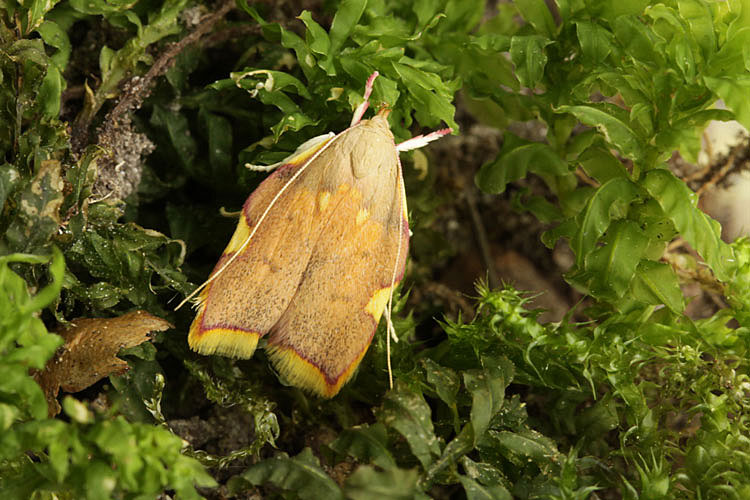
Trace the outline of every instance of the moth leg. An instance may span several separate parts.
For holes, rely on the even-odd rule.
[[[263,165],[246,163],[244,167],[252,171],[261,172],[270,172],[285,163],[285,161],[281,161],[283,162],[279,162],[269,165]]]
[[[397,151],[402,152],[421,148],[425,146],[429,143],[439,138],[452,132],[452,128],[447,128],[439,130],[423,135],[419,135],[411,138],[396,145]]]
[[[369,105],[369,99],[373,89],[374,80],[379,76],[379,73],[376,71],[371,74],[366,83],[365,91],[363,96],[364,100],[355,110],[349,127],[356,125],[361,121],[363,116]]]
[[[323,143],[331,139],[336,135],[332,131],[312,138],[305,142],[296,149],[295,152],[285,158],[279,162],[269,165],[259,165],[247,163],[244,166],[250,170],[261,172],[269,172],[283,165],[299,161],[301,157],[306,155]]]

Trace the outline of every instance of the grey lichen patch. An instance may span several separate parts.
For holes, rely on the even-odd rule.
[[[145,135],[133,130],[130,117],[124,115],[116,125],[105,127],[99,137],[99,144],[109,152],[99,160],[99,170],[98,177],[93,189],[94,195],[99,198],[122,199],[126,198],[136,190],[141,180],[143,162],[143,158],[152,152],[156,146]]]

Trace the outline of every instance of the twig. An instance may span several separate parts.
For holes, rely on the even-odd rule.
[[[500,284],[500,280],[495,265],[490,248],[489,239],[480,214],[477,208],[477,203],[472,184],[462,182],[463,186],[463,192],[470,214],[475,235],[482,259],[487,270],[489,284],[491,288],[497,288]],[[454,175],[460,175],[455,165],[453,166]]]
[[[139,108],[143,100],[150,94],[155,80],[169,69],[178,55],[186,48],[197,41],[204,35],[213,29],[214,25],[237,5],[232,1],[227,1],[214,13],[206,16],[198,25],[196,29],[179,41],[171,45],[166,51],[162,53],[143,77],[139,77],[135,84],[128,86],[117,104],[107,115],[104,122],[106,127],[117,121],[120,116],[128,112]]]
[[[120,117],[129,112],[139,109],[144,99],[149,95],[157,78],[165,73],[173,63],[176,57],[186,48],[197,41],[208,32],[231,10],[236,6],[232,0],[227,0],[216,12],[206,16],[191,33],[172,45],[160,55],[145,75],[132,77],[114,108],[107,113],[99,136],[111,134],[112,130],[118,126]],[[92,110],[87,113],[83,113],[84,118],[73,123],[72,141],[74,151],[81,151],[89,144],[89,128],[97,110]]]
[[[709,180],[702,184],[696,192],[697,196],[701,196],[704,192],[713,187],[724,178],[725,178],[730,171],[735,167],[735,160],[738,152],[737,148],[733,148],[724,163],[724,164]]]

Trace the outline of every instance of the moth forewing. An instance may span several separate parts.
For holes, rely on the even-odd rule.
[[[245,202],[236,230],[210,277],[203,285],[197,304],[197,315],[191,326],[188,338],[190,347],[202,354],[218,354],[246,359],[253,355],[259,337],[265,334],[280,315],[304,269],[304,255],[309,253],[307,240],[312,226],[311,209],[315,204],[311,193],[290,189],[320,153],[330,145],[334,137],[328,140],[316,141],[309,150],[295,152],[290,161],[279,168],[261,183]],[[286,255],[297,253],[300,258],[286,265],[273,255],[278,246],[284,246]],[[289,231],[291,223],[296,229],[293,234]],[[262,298],[266,303],[265,308],[258,298]]]

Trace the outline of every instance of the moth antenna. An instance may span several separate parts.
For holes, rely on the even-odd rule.
[[[390,349],[391,337],[396,344],[398,339],[392,320],[393,297],[395,285],[402,249],[402,240],[404,211],[404,203],[406,195],[400,159],[398,161],[398,185],[400,193],[400,200],[398,234],[398,241],[397,252],[391,279],[389,299],[387,306],[386,324],[387,336],[386,342],[387,360],[387,365],[390,389],[393,389],[393,379]]]
[[[369,99],[373,89],[373,85],[374,81],[379,75],[378,71],[374,71],[367,80],[364,95],[363,94],[364,101],[355,109],[350,125],[350,127],[355,125],[360,122],[363,116],[369,105]]]
[[[393,303],[393,296],[398,266],[402,249],[402,240],[404,203],[406,196],[401,164],[399,158],[398,179],[398,184],[401,196],[401,210],[402,214],[399,218],[399,239],[396,258],[394,265],[391,281],[391,285],[389,298],[387,306],[386,324],[387,334],[386,344],[387,358],[387,365],[389,381],[389,387],[393,390],[393,380],[391,359],[390,352],[391,337],[395,343],[399,341],[391,318]],[[452,128],[446,128],[423,135],[419,135],[396,145],[397,152],[407,151],[420,148],[439,138],[452,132]],[[377,71],[369,78],[365,94],[369,98],[369,92],[372,88],[372,82],[377,75]]]
[[[175,310],[179,310],[185,303],[189,301],[209,284],[213,281],[243,252],[270,211],[281,196],[288,188],[307,168],[318,156],[330,146],[334,141],[328,141],[303,164],[282,187],[271,200],[266,208],[255,224],[252,230],[242,244],[224,264],[204,282],[179,303]]]

